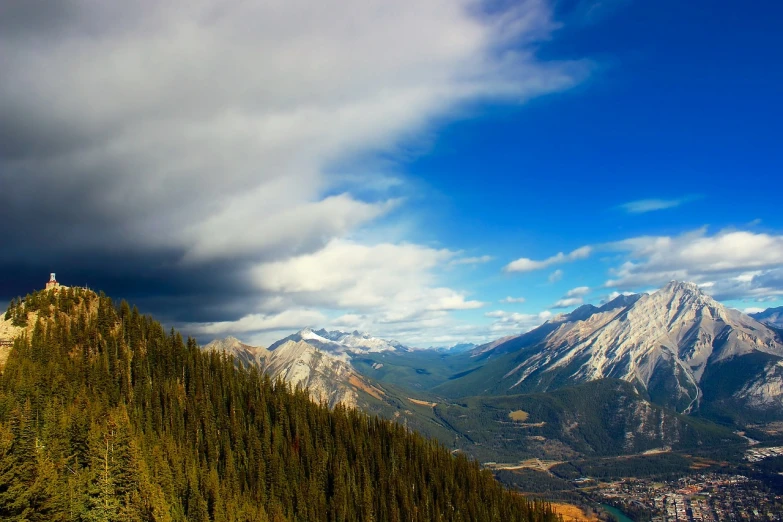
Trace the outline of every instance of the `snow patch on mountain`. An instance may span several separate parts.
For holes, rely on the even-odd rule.
[[[292,341],[296,342],[303,341],[336,355],[346,354],[347,356],[390,351],[410,351],[411,349],[397,342],[374,337],[368,334],[356,331],[350,332],[319,330],[314,330],[310,328],[306,328],[300,331],[272,344],[270,350],[274,350],[285,342]]]

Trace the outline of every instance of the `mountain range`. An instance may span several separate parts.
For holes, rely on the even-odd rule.
[[[245,366],[256,366],[263,370],[275,380],[280,379],[295,387],[307,388],[313,400],[319,403],[324,402],[331,407],[340,404],[351,407],[367,407],[368,398],[381,399],[385,392],[371,383],[351,366],[347,349],[356,345],[343,345],[335,341],[324,342],[324,338],[307,329],[274,344],[269,349],[246,344],[233,337],[213,341],[204,346],[205,350],[218,351],[233,355],[237,362]],[[349,342],[354,341],[354,337],[349,335]],[[374,339],[367,340],[373,346]],[[361,351],[364,347],[355,347]]]
[[[699,411],[704,406],[712,410],[717,403],[734,408],[745,408],[761,414],[782,413],[783,342],[779,333],[749,316],[720,304],[691,283],[672,282],[657,292],[633,296],[621,296],[599,308],[586,305],[569,314],[558,316],[527,333],[475,349],[471,354],[483,364],[465,376],[450,380],[433,390],[450,396],[500,394],[553,390],[564,386],[605,378],[616,378],[640,385],[653,401],[686,413]],[[743,375],[743,380],[727,380],[726,375]]]
[[[479,346],[421,350],[361,333],[305,329],[274,343],[267,349],[245,345],[235,339],[211,343],[204,348],[232,352],[242,364],[256,364],[274,377],[309,388],[313,399],[333,405],[340,403],[401,420],[412,427],[486,459],[559,454],[595,454],[679,446],[733,438],[731,432],[709,423],[689,421],[693,415],[733,426],[783,418],[783,341],[778,330],[712,299],[693,283],[673,282],[651,294],[623,295],[600,306],[586,305],[553,318],[533,330]],[[530,418],[522,426],[502,419],[517,408]],[[573,401],[581,393],[598,394],[602,402]],[[493,433],[503,440],[517,440],[517,444],[496,445],[485,438]],[[606,404],[612,404],[612,414],[606,417]]]

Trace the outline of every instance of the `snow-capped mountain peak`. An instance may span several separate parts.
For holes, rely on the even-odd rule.
[[[317,341],[321,343],[328,343],[332,341],[321,334],[322,333],[328,333],[324,330],[318,331],[318,332],[308,327],[298,332],[298,336],[303,340]]]
[[[271,345],[269,350],[273,350],[287,341],[306,342],[322,350],[336,354],[346,353],[351,354],[364,354],[372,352],[397,351],[409,351],[410,349],[395,341],[387,340],[374,337],[366,333],[355,331],[349,333],[336,330],[331,332],[324,329],[316,330],[307,327]]]

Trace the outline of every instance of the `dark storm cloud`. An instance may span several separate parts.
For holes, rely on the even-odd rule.
[[[11,0],[0,3],[0,32],[4,41],[35,36],[42,38],[57,32],[59,27],[68,26],[75,13],[74,5],[68,1],[51,2],[47,0],[37,0],[15,1]]]
[[[267,324],[289,325],[269,315],[297,307],[296,293],[271,295],[250,274],[261,264],[316,252],[336,238],[342,238],[396,207],[381,196],[367,202],[340,191],[328,167],[359,154],[388,149],[464,101],[487,96],[509,96],[518,100],[571,85],[578,64],[538,64],[529,52],[498,58],[497,47],[523,34],[540,34],[552,27],[545,4],[534,0],[496,16],[473,17],[475,1],[401,1],[390,11],[385,0],[314,3],[302,0],[278,3],[238,1],[108,2],[94,0],[0,1],[0,242],[0,297],[6,298],[40,288],[51,270],[66,284],[86,285],[135,302],[174,323],[237,319],[250,311],[261,312]],[[365,183],[372,185],[374,174],[366,174]]]
[[[59,250],[32,258],[0,261],[0,295],[6,303],[14,296],[24,295],[34,289],[42,288],[50,271],[56,271],[59,282],[71,286],[83,286],[102,291],[117,299],[125,299],[136,305],[145,313],[152,313],[170,324],[231,319],[237,317],[256,304],[258,296],[241,276],[243,270],[233,270],[231,264],[225,262],[199,266],[184,271],[177,264],[178,254],[161,252],[112,255],[107,252],[63,255]]]

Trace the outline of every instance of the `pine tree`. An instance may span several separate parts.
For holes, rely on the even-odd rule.
[[[90,456],[92,477],[89,485],[87,503],[86,520],[90,522],[109,522],[117,520],[119,512],[120,505],[112,472],[113,446],[115,435],[110,427],[105,429],[93,424],[90,434]]]
[[[16,299],[14,298],[11,302],[5,313],[4,318],[7,321],[11,320],[14,316],[14,314],[16,306]]]
[[[31,504],[31,489],[36,479],[37,466],[35,426],[32,421],[32,409],[28,400],[22,410],[17,410],[12,413],[10,430],[4,429],[0,434],[0,488],[0,519],[9,521],[24,520]]]

